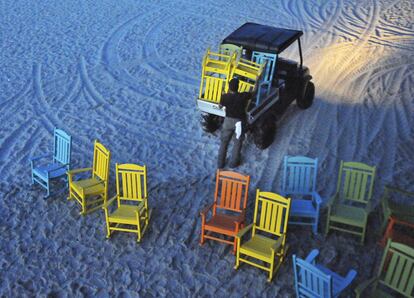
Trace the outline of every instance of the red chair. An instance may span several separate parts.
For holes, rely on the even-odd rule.
[[[405,203],[397,203],[404,199],[408,202],[412,201],[414,198],[414,193],[390,186],[386,186],[385,189],[384,194],[381,200],[382,211],[381,215],[382,219],[382,225],[381,229],[384,233],[382,238],[379,242],[381,246],[385,246],[389,237],[395,242],[403,243],[414,247],[414,205]]]
[[[244,175],[231,171],[223,171],[217,170],[216,186],[214,202],[210,205],[200,212],[201,218],[201,234],[200,245],[204,244],[205,239],[210,239],[233,245],[233,253],[235,253],[237,247],[236,236],[239,230],[244,227],[245,213],[247,202],[250,176]],[[216,234],[224,236],[223,238],[219,238]],[[211,213],[210,217],[207,216]]]

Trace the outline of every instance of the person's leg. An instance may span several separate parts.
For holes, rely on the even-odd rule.
[[[218,157],[218,162],[217,164],[218,168],[223,168],[225,165],[225,161],[227,153],[227,149],[230,141],[233,135],[234,130],[234,126],[230,120],[226,118],[225,118],[222,129],[221,134],[220,140],[221,140],[219,152]]]
[[[241,152],[242,146],[244,139],[245,136],[243,132],[239,139],[238,139],[235,137],[231,158],[229,165],[231,168],[236,167],[240,165],[241,159]]]

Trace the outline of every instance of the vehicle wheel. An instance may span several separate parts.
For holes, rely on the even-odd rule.
[[[275,119],[272,118],[274,117],[267,117],[262,121],[259,120],[254,126],[252,130],[253,141],[257,148],[263,150],[270,146],[273,143],[276,131],[276,124]]]
[[[310,107],[312,104],[314,99],[315,91],[315,87],[313,83],[314,82],[309,81],[306,86],[305,89],[303,97],[300,100],[299,97],[296,101],[298,107],[302,109],[306,109]]]
[[[223,122],[223,118],[219,116],[211,114],[206,113],[201,116],[201,123],[202,127],[205,132],[212,133],[216,131],[216,130],[220,128]]]

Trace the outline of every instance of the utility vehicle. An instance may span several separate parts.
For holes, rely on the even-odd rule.
[[[303,65],[303,59],[300,38],[304,33],[301,31],[279,28],[253,23],[245,23],[225,38],[219,47],[219,52],[213,52],[208,49],[203,60],[202,75],[197,103],[198,108],[202,113],[201,122],[204,130],[211,133],[217,130],[221,125],[225,116],[225,108],[220,105],[221,95],[228,91],[228,82],[236,76],[240,81],[239,92],[252,91],[256,88],[257,92],[247,108],[247,130],[253,137],[253,141],[258,148],[265,149],[273,142],[276,131],[276,122],[291,103],[295,100],[298,107],[302,109],[307,109],[313,104],[315,89],[309,69]],[[280,57],[280,54],[297,41],[299,52],[299,62],[294,61]]]

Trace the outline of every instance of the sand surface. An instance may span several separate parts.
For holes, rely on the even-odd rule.
[[[248,138],[243,149],[243,162],[238,171],[251,175],[251,192],[249,198],[247,221],[251,223],[256,189],[278,192],[281,180],[281,166],[284,155],[304,155],[320,159],[318,189],[325,202],[335,191],[337,171],[341,160],[362,162],[378,167],[373,200],[378,203],[384,185],[389,183],[413,191],[414,103],[414,1],[350,0],[316,1],[288,0],[276,1],[254,0],[232,1],[206,0],[103,1],[7,0],[0,3],[0,296],[13,297],[35,296],[168,297],[205,296],[292,297],[294,293],[291,253],[304,257],[315,247],[321,250],[320,262],[342,274],[353,268],[359,272],[353,286],[376,273],[382,250],[377,244],[378,220],[376,213],[371,217],[365,246],[360,246],[357,239],[349,235],[336,233],[312,236],[309,228],[289,227],[288,241],[291,247],[289,257],[271,284],[266,282],[266,273],[245,264],[236,272],[230,247],[211,241],[199,247],[200,222],[199,211],[213,200],[216,165],[219,137],[203,133],[199,124],[200,114],[195,105],[200,76],[202,57],[207,47],[216,48],[223,38],[243,23],[248,21],[305,31],[302,42],[305,65],[310,68],[316,88],[316,98],[312,107],[304,111],[292,104],[280,120],[274,143],[264,151],[258,150]],[[132,234],[120,233],[105,241],[104,213],[99,211],[85,217],[79,216],[79,206],[66,200],[67,192],[62,182],[55,183],[52,197],[43,201],[44,189],[31,186],[29,158],[51,151],[53,127],[59,127],[73,136],[72,168],[89,167],[92,161],[93,140],[98,139],[112,151],[110,195],[115,192],[114,164],[128,162],[148,165],[149,203],[154,210],[150,228],[140,245]],[[297,50],[294,46],[284,57],[298,60]],[[323,215],[320,230],[326,225]],[[344,296],[353,296],[350,289]]]

